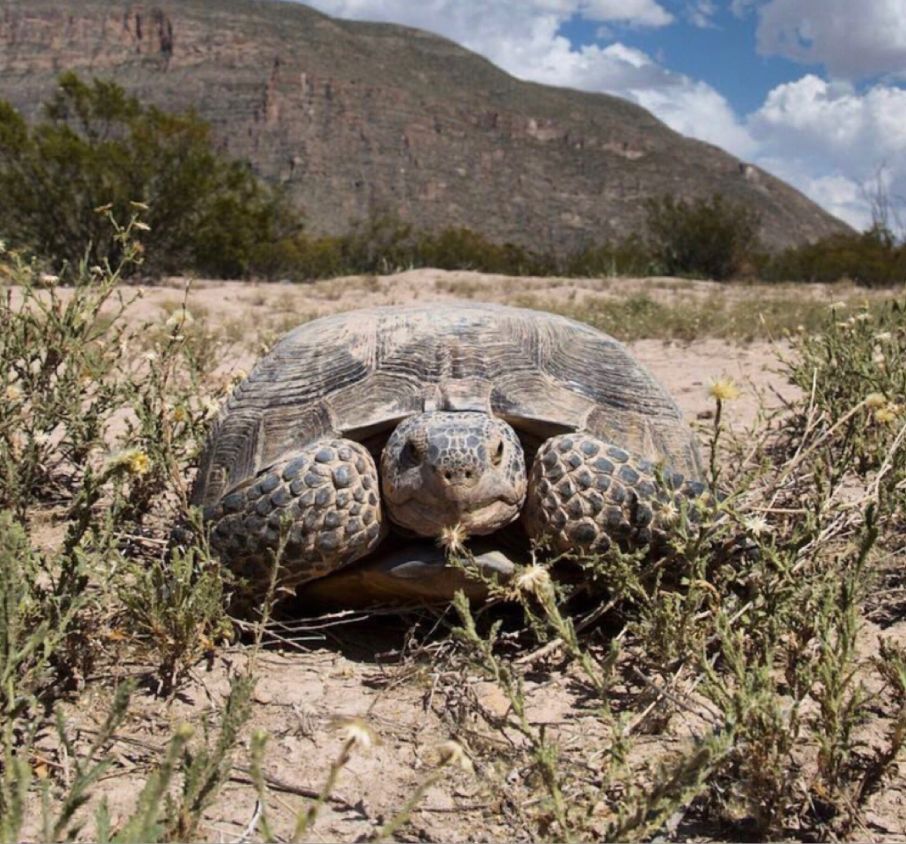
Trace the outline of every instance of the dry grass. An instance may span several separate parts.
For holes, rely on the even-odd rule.
[[[0,703],[3,709],[0,838],[131,840],[382,840],[719,838],[898,839],[904,832],[902,751],[906,730],[906,625],[903,576],[906,481],[906,317],[901,305],[851,289],[724,288],[686,280],[541,282],[443,274],[342,281],[332,288],[222,287],[207,310],[167,289],[130,304],[114,268],[75,290],[36,289],[31,268],[18,266],[16,292],[4,304],[0,478]],[[231,381],[226,361],[242,366],[285,325],[360,302],[452,296],[528,302],[585,318],[632,338],[791,337],[785,376],[796,386],[794,397],[738,439],[726,428],[734,391],[716,391],[703,435],[712,482],[729,494],[719,503],[678,512],[675,541],[665,556],[613,553],[590,560],[539,558],[486,606],[455,605],[403,613],[345,611],[318,618],[261,616],[239,622],[225,612],[232,581],[201,540],[183,555],[166,554],[169,527],[187,518],[186,485],[211,413]],[[829,310],[829,295],[849,305]]]

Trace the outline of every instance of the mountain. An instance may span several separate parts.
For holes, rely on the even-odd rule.
[[[718,192],[753,207],[762,215],[764,241],[773,248],[809,241],[848,228],[787,184],[709,144],[680,136],[641,108],[619,98],[519,81],[477,55],[441,37],[402,26],[336,20],[297,3],[272,0],[169,0],[138,3],[115,0],[0,0],[0,94],[29,117],[37,117],[61,70],[113,79],[146,102],[174,110],[193,108],[214,126],[216,141],[233,156],[249,159],[260,176],[285,185],[304,211],[310,231],[335,234],[372,212],[391,211],[423,228],[465,225],[496,239],[560,252],[641,230],[645,199],[667,193],[688,198]]]

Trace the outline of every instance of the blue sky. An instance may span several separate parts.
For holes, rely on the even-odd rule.
[[[650,110],[674,129],[715,144],[786,179],[833,213],[861,229],[871,223],[871,198],[879,182],[906,224],[906,5],[906,0],[306,0],[309,5],[334,16],[401,23],[437,32],[481,54],[519,78],[623,96]]]

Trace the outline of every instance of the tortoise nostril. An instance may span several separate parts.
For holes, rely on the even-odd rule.
[[[449,481],[452,480],[453,474],[451,471],[448,470],[444,472],[444,478]]]

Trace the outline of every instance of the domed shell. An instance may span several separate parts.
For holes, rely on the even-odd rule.
[[[400,419],[427,410],[482,410],[503,418],[515,428],[527,444],[528,458],[541,440],[556,433],[584,429],[643,458],[666,463],[683,474],[701,476],[700,463],[691,433],[673,399],[619,341],[587,325],[542,311],[479,303],[437,303],[428,305],[380,307],[353,311],[313,320],[286,334],[236,389],[223,408],[205,446],[192,498],[199,507],[216,502],[225,492],[322,435],[340,435],[364,443],[377,452]]]

